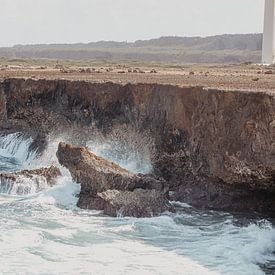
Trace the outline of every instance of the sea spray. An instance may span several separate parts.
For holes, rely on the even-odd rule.
[[[14,195],[31,195],[46,189],[48,186],[46,179],[47,178],[37,175],[35,175],[30,178],[31,177],[26,177],[22,175],[23,176],[17,176],[16,179],[12,180],[11,179],[0,176],[0,193]]]
[[[132,172],[136,173],[140,173],[147,174],[152,172],[152,160],[155,154],[155,146],[153,140],[148,133],[140,133],[136,131],[130,126],[116,126],[109,134],[104,136],[98,135],[91,139],[87,143],[87,147],[94,153],[110,161],[114,162],[118,164],[122,167]]]
[[[27,166],[30,162],[34,160],[36,156],[36,151],[30,149],[33,141],[33,139],[24,135],[21,133],[12,133],[7,135],[1,134],[0,137],[0,155],[2,159],[12,159],[11,164],[15,164],[14,167],[9,167],[15,169],[18,167]]]

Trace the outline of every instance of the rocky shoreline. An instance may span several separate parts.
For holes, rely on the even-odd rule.
[[[274,217],[275,201],[275,96],[272,92],[237,91],[227,91],[197,87],[182,87],[154,84],[131,84],[123,85],[111,83],[94,83],[81,81],[6,79],[0,83],[0,124],[2,131],[21,131],[31,135],[34,139],[34,146],[42,151],[47,143],[47,135],[67,133],[68,138],[66,142],[82,146],[97,132],[107,137],[114,129],[125,129],[125,125],[130,127],[137,137],[144,135],[149,136],[154,144],[154,151],[151,156],[152,168],[152,181],[160,181],[162,186],[166,186],[172,195],[171,199],[189,203],[199,208],[234,211],[260,212]],[[98,190],[102,194],[100,198],[121,206],[122,191],[129,203],[132,199],[132,192],[141,188],[119,190],[112,188],[118,191]],[[137,179],[135,183],[139,188],[144,186]],[[106,214],[113,213],[106,205]],[[127,136],[127,131],[122,130],[121,135]],[[75,180],[80,176],[72,173]],[[159,188],[150,188],[158,192]],[[146,184],[151,184],[149,179]]]

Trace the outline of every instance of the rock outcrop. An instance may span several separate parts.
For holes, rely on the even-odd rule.
[[[24,170],[19,172],[9,173],[0,173],[0,192],[4,193],[22,195],[39,192],[50,186],[55,185],[57,179],[61,174],[60,170],[56,166],[52,166],[47,168],[42,168],[31,170]]]
[[[164,181],[145,175],[132,173],[122,168],[116,164],[97,156],[83,147],[78,147],[60,142],[57,153],[57,157],[61,165],[65,166],[70,172],[73,178],[76,182],[81,184],[81,190],[78,202],[78,206],[86,209],[103,210],[105,214],[114,215],[120,213],[127,216],[144,217],[159,214],[168,209],[167,188]]]
[[[151,217],[156,216],[166,211],[173,211],[173,208],[170,204],[167,198],[167,195],[160,191],[152,190],[136,189],[132,191],[124,191],[118,190],[112,189],[114,190],[108,190],[104,192],[99,193],[95,196],[84,197],[86,198],[78,200],[78,207],[84,209],[101,210],[104,214],[115,217],[118,216],[130,216],[139,218],[144,217]]]
[[[275,183],[274,179],[275,163],[275,95],[273,91],[231,91],[219,89],[208,89],[201,87],[180,87],[168,85],[148,84],[131,84],[123,85],[111,83],[92,83],[81,81],[5,79],[0,85],[6,112],[7,124],[11,127],[17,127],[47,134],[52,131],[62,133],[67,129],[77,125],[80,129],[92,126],[106,136],[116,127],[123,125],[131,125],[138,134],[149,133],[155,143],[155,153],[152,157],[153,173],[165,179],[178,200],[186,201],[198,207],[241,211],[246,210],[255,211],[269,208],[275,210],[274,197]],[[77,171],[73,177],[85,178],[85,174],[77,175]],[[86,139],[90,137],[84,133],[82,137]],[[107,186],[101,191],[111,189]]]
[[[57,157],[61,165],[65,166],[70,172],[73,178],[77,183],[81,183],[83,191],[88,190],[87,192],[93,195],[110,189],[114,189],[124,191],[132,191],[138,188],[159,190],[161,191],[166,189],[165,182],[146,175],[132,173],[116,164],[108,161],[94,154],[84,147],[78,147],[60,142],[57,153]]]

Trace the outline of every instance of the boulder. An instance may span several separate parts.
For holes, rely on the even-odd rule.
[[[116,164],[94,154],[84,147],[78,147],[60,142],[57,153],[57,157],[61,165],[65,166],[70,172],[73,178],[76,182],[81,184],[81,194],[86,193],[92,196],[96,196],[98,193],[113,189],[124,191],[132,191],[137,188],[147,189],[166,190],[164,180],[156,179],[150,176],[132,173]]]
[[[56,184],[57,177],[61,175],[60,170],[54,166],[49,167],[31,170],[23,170],[19,172],[9,173],[0,173],[0,192],[9,194],[24,195],[39,192],[43,190],[49,186],[52,186]]]
[[[108,215],[115,216],[119,213],[127,216],[146,217],[158,214],[168,209],[169,203],[167,197],[168,190],[165,180],[157,179],[149,175],[135,174],[130,172],[116,164],[97,156],[85,148],[66,144],[60,142],[57,153],[57,157],[61,165],[69,169],[74,181],[81,184],[81,190],[78,202],[78,206],[83,209],[102,210]]]
[[[89,208],[97,210],[103,210],[104,214],[115,217],[118,216],[131,216],[140,218],[141,217],[150,217],[158,215],[166,211],[172,210],[166,195],[162,191],[153,190],[135,189],[134,191],[130,191],[108,190],[104,192],[96,194],[99,196],[96,198],[90,198],[90,200],[87,200],[83,206],[82,201],[77,205],[83,208]]]

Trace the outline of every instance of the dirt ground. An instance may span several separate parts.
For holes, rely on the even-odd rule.
[[[129,83],[151,83],[168,84],[182,86],[202,86],[206,88],[216,88],[224,90],[266,91],[271,92],[275,92],[275,67],[248,64],[236,65],[207,65],[163,66],[147,66],[134,67],[127,65],[116,65],[91,67],[85,66],[65,66],[61,64],[46,66],[41,65],[37,66],[25,65],[16,65],[0,64],[0,80],[6,78],[22,78],[45,79],[83,80],[93,82],[112,82],[124,84]]]

